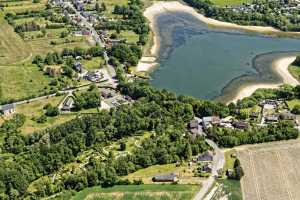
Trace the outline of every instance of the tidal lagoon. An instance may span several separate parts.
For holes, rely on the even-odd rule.
[[[184,94],[206,99],[216,99],[225,102],[230,101],[235,94],[244,86],[255,83],[278,83],[282,82],[281,78],[274,71],[272,67],[273,61],[282,57],[289,55],[296,55],[300,50],[300,39],[274,37],[231,30],[226,30],[211,28],[189,13],[181,12],[166,12],[158,15],[155,19],[155,25],[160,42],[159,55],[159,61],[160,65],[154,71],[151,76],[152,78],[151,83],[156,87],[168,89],[179,94]]]

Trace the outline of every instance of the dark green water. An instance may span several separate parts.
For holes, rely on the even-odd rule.
[[[228,31],[212,29],[192,16],[186,13],[168,13],[157,16],[156,24],[161,42],[160,51],[160,65],[152,74],[152,84],[157,87],[161,88],[165,88],[180,94],[184,94],[207,99],[217,99],[223,101],[229,100],[243,85],[255,82],[265,83],[266,82],[281,82],[280,78],[274,74],[271,68],[271,63],[276,59],[286,55],[295,54],[295,51],[300,51],[300,39],[270,37],[234,31]]]

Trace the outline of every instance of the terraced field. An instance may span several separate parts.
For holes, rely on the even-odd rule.
[[[280,142],[256,145],[238,151],[238,154],[245,172],[245,175],[241,182],[243,196],[245,200],[293,200],[300,199],[300,173],[299,169],[300,165],[300,141],[296,140],[294,141]]]

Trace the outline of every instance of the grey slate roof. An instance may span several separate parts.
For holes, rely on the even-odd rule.
[[[5,111],[10,110],[15,108],[15,104],[8,104],[0,106],[0,111]]]

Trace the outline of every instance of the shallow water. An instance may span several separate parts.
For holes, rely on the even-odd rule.
[[[271,64],[274,59],[284,56],[286,53],[277,53],[282,52],[292,51],[290,52],[300,51],[300,39],[270,37],[235,31],[228,31],[212,29],[194,17],[187,13],[169,13],[162,14],[156,18],[156,24],[161,42],[160,45],[160,65],[153,73],[151,83],[155,86],[161,88],[165,88],[180,94],[184,94],[207,99],[212,99],[216,98],[222,101],[227,101],[234,95],[243,84],[248,84],[252,82],[275,82],[277,83],[281,81],[271,70]],[[271,54],[265,53],[278,52]]]

